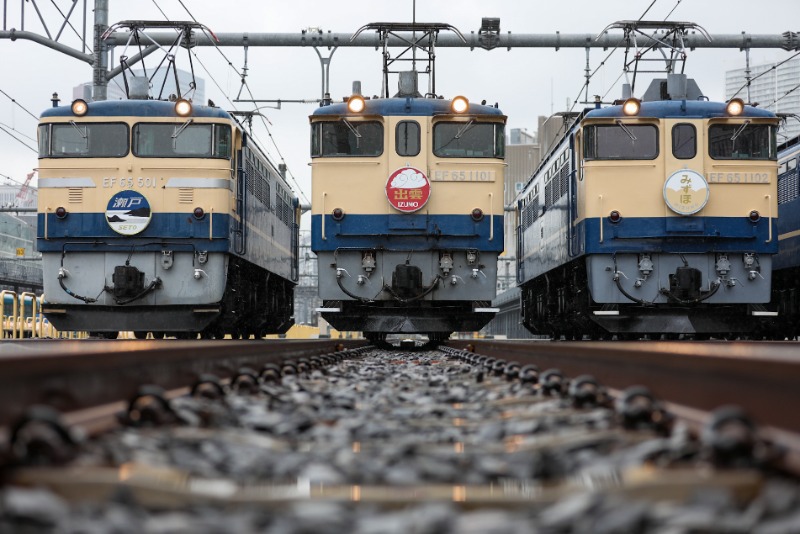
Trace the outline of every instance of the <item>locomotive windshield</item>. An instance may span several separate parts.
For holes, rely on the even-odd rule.
[[[316,122],[312,124],[311,153],[312,157],[327,156],[339,157],[354,156],[365,157],[378,156],[383,153],[383,126],[380,122],[372,121],[350,121],[344,118],[339,121]]]
[[[658,131],[655,125],[627,124],[618,121],[615,125],[606,124],[600,125],[591,125],[584,128],[585,140],[585,147],[584,154],[587,160],[651,160],[656,158],[659,152],[658,145]]]
[[[122,157],[128,154],[128,126],[123,123],[78,123],[73,120],[68,123],[45,124],[39,125],[39,157]]]
[[[183,124],[163,123],[138,123],[133,128],[133,153],[138,157],[156,157],[221,158],[230,158],[231,150],[231,129],[229,125],[205,124],[192,124],[191,119]]]
[[[714,159],[746,159],[765,160],[776,159],[776,134],[774,125],[753,124],[747,121],[741,123],[729,124],[714,124],[709,127],[709,154]]]
[[[439,157],[487,158],[504,158],[504,148],[505,138],[503,125],[499,123],[477,123],[472,120],[468,122],[440,122],[435,125],[433,131],[433,154]]]

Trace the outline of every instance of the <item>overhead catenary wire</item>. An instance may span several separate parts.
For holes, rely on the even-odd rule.
[[[579,102],[581,93],[586,90],[590,81],[618,49],[624,41],[623,37],[597,66],[586,78],[580,88],[568,112],[572,113],[576,106]],[[624,69],[616,79],[602,96],[601,101],[607,96],[616,85],[620,79],[627,73]],[[650,4],[638,18],[637,21],[642,21],[651,8],[656,4],[658,0],[653,0]],[[666,21],[671,15],[683,0],[677,0],[677,2],[664,19]],[[559,136],[556,136],[544,152],[546,155],[552,149],[553,145],[557,140]],[[563,128],[567,128],[567,123],[565,120]]]
[[[731,99],[735,97],[744,89],[754,81],[771,72],[791,60],[800,55],[800,51],[799,51],[788,58],[773,65],[768,69],[758,75],[754,77],[749,80],[741,87],[730,97]]]
[[[0,93],[6,97],[14,104],[20,108],[38,122],[39,118],[7,93],[0,88]]]
[[[17,129],[13,126],[0,121],[0,126],[2,126],[35,143],[37,142],[37,139],[21,132],[21,131]]]
[[[263,115],[259,114],[262,123],[272,145],[277,153],[279,159],[285,166],[287,175],[291,180],[306,203],[310,205],[310,201],[300,186],[296,178],[289,167],[268,125],[266,119]],[[239,76],[251,99],[255,100],[253,94],[247,81],[220,48],[212,38],[215,48],[233,71]],[[197,55],[197,54],[191,51],[195,57],[212,80],[212,81],[235,110],[238,110],[230,98],[204,65]],[[196,18],[182,0],[177,0],[194,22],[198,22]],[[206,30],[202,29],[205,35]],[[155,4],[157,0],[152,0]],[[258,137],[254,136],[258,142]],[[259,141],[259,144],[265,145]],[[160,8],[158,9],[164,14]]]
[[[38,154],[38,150],[37,149],[32,147],[25,142],[14,135],[4,127],[0,126],[0,131],[1,131],[7,134],[15,140],[33,152],[37,154]]]

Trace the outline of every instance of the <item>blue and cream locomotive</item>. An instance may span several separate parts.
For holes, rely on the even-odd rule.
[[[42,112],[38,134],[40,167],[37,247],[44,257],[44,314],[60,330],[94,332],[105,337],[115,337],[118,331],[133,331],[139,339],[151,332],[156,336],[209,337],[259,335],[285,332],[293,322],[293,290],[298,278],[298,203],[281,172],[272,165],[233,116],[216,107],[194,105],[181,98],[177,102],[138,100],[85,102],[77,99],[71,106],[55,107]]]
[[[744,105],[740,98],[724,103],[706,101],[693,81],[672,73],[667,80],[655,80],[640,101],[632,97],[618,105],[588,110],[567,120],[563,134],[527,184],[518,201],[518,276],[524,325],[534,333],[569,338],[641,335],[649,336],[690,334],[700,336],[756,332],[777,314],[769,307],[773,256],[778,252],[776,144],[777,117],[771,112]]]
[[[400,91],[395,97],[366,99],[355,93],[345,102],[322,106],[311,115],[312,197],[312,247],[319,259],[319,293],[323,300],[322,317],[339,330],[362,331],[367,339],[380,340],[393,333],[423,333],[433,341],[445,339],[454,331],[478,331],[495,315],[490,303],[496,294],[497,258],[503,249],[504,117],[496,107],[473,103],[462,97],[448,99],[420,96],[416,86],[416,72],[401,73]]]
[[[792,339],[800,335],[800,184],[798,164],[800,164],[800,137],[794,137],[779,146],[778,161],[778,226],[779,254],[774,258],[773,285],[773,302],[779,314],[770,333],[774,337]]]

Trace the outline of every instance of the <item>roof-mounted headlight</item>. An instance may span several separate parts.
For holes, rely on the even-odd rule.
[[[453,113],[463,113],[467,111],[469,107],[469,102],[467,98],[463,96],[457,96],[452,100],[450,108]]]
[[[72,102],[71,107],[72,113],[77,116],[84,116],[88,111],[88,105],[86,101],[82,99],[77,99]]]
[[[182,98],[176,101],[174,108],[177,115],[184,117],[190,115],[192,112],[192,105],[190,101]]]
[[[365,110],[365,101],[364,97],[360,95],[355,94],[350,96],[347,102],[347,106],[349,111],[353,113],[359,113]]]
[[[628,98],[622,105],[622,110],[625,115],[630,116],[635,116],[639,114],[641,107],[641,101],[636,98]]]
[[[727,104],[726,111],[728,115],[737,116],[742,114],[745,105],[743,100],[740,98],[732,98]]]

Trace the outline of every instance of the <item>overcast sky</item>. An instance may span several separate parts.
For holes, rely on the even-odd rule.
[[[581,49],[496,49],[492,51],[440,48],[437,55],[437,93],[450,97],[460,93],[475,101],[497,102],[508,117],[508,127],[536,131],[537,116],[568,108],[584,83],[585,52]],[[193,16],[216,32],[297,32],[310,26],[348,35],[369,22],[410,22],[413,0],[351,0],[334,2],[329,0],[182,0]],[[495,0],[491,2],[472,0],[431,0],[417,3],[416,21],[449,23],[465,33],[478,30],[482,17],[500,17],[502,33],[595,34],[614,21],[640,18],[653,0]],[[29,41],[0,39],[0,89],[36,116],[49,105],[52,92],[60,93],[63,105],[71,100],[73,86],[92,80],[90,65]],[[643,19],[647,20],[694,21],[712,34],[778,34],[797,29],[798,0],[657,0]],[[320,95],[321,81],[319,59],[312,48],[250,48],[248,82],[255,99],[317,99]],[[315,104],[284,104],[282,109],[263,109],[270,123],[269,134],[260,123],[255,134],[276,164],[284,159],[306,198],[310,197],[310,174],[308,150],[308,116],[314,111]],[[37,121],[0,92],[0,126],[18,136],[30,149],[0,130],[0,174],[21,182],[37,164],[34,139]],[[353,80],[361,80],[364,95],[380,93],[381,53],[371,48],[340,48],[334,53],[331,63],[331,93],[337,99],[350,93]],[[744,53],[737,50],[700,49],[690,52],[686,71],[711,99],[724,99],[724,71],[744,67]],[[228,110],[240,87],[239,77],[216,49],[205,47],[195,49],[207,71],[195,62],[195,72],[206,80],[206,96]],[[179,0],[109,0],[109,22],[131,19],[164,20],[163,12],[174,21],[191,19]],[[608,100],[621,94],[619,85],[613,86],[621,71],[623,56],[621,49],[612,55],[591,81],[589,95],[608,93]],[[750,57],[753,64],[781,61],[791,54],[780,50],[753,50]],[[7,29],[20,28],[19,2],[8,2]],[[27,2],[25,30],[44,33],[31,4]],[[239,72],[245,58],[241,48],[223,48],[223,52]],[[54,32],[60,23],[51,4],[37,3]],[[590,62],[592,71],[608,56],[608,51],[592,48]],[[67,31],[61,42],[78,49],[79,41]],[[179,67],[188,68],[186,54],[178,55]],[[55,0],[64,10],[72,2]],[[234,104],[239,109],[249,109],[246,104]]]

